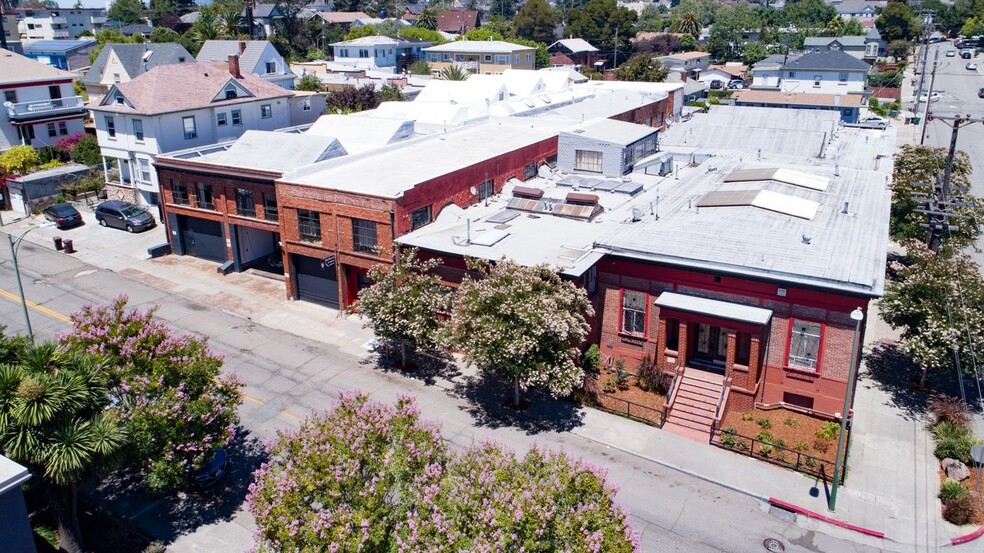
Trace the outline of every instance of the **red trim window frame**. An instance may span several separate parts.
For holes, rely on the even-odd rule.
[[[640,290],[620,288],[619,309],[619,321],[618,323],[619,333],[623,335],[644,338],[648,336],[650,311],[649,307],[650,295],[646,292]],[[642,294],[644,297],[643,333],[639,333],[628,331],[624,328],[625,324],[624,309],[625,291]]]
[[[783,365],[786,370],[790,370],[812,375],[821,375],[821,370],[823,358],[826,327],[824,322],[810,319],[793,317],[788,320],[786,338],[786,345]],[[816,368],[814,369],[790,365],[789,360],[793,335],[794,322],[798,321],[820,325],[818,340],[816,362]]]

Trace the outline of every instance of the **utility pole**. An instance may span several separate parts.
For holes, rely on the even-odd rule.
[[[924,86],[927,60],[928,60],[929,39],[932,32],[930,25],[924,25],[923,36],[923,45],[920,60],[920,52],[918,47],[916,53],[917,58],[915,63],[919,77],[917,86],[915,103],[914,108],[914,114],[918,115],[920,111],[920,97]],[[923,22],[930,21],[935,12],[928,10],[923,10],[921,14]],[[918,68],[921,61],[922,66],[920,71]]]
[[[612,68],[613,70],[617,67],[618,45],[618,28],[616,26],[614,36],[614,51],[613,64]]]
[[[921,132],[920,145],[924,145],[926,130],[929,121],[928,119],[930,115],[929,110],[932,100],[932,96],[934,91],[936,70],[937,71],[939,54],[940,49],[937,47],[935,54],[929,90],[928,90],[923,123],[923,127]]]

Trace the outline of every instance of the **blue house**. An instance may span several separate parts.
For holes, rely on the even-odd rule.
[[[63,70],[71,71],[89,67],[89,52],[97,46],[97,42],[93,39],[81,40],[44,40],[33,42],[24,47],[24,56],[34,59],[44,64]]]

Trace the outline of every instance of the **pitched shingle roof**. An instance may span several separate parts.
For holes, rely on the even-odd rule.
[[[465,34],[470,30],[479,26],[478,17],[478,11],[472,10],[464,11],[444,11],[439,14],[436,29],[440,31]]]
[[[789,61],[784,65],[783,69],[792,71],[801,70],[832,71],[865,72],[870,71],[871,66],[849,54],[839,50],[811,52]]]
[[[261,56],[271,42],[264,40],[251,40],[247,41],[229,40],[207,40],[203,44],[196,58],[200,62],[227,62],[228,56],[239,54],[241,71],[256,74],[265,74],[265,68],[260,68]],[[283,63],[284,75],[294,75],[287,63]],[[245,43],[245,50],[240,54],[240,43]]]
[[[317,15],[329,24],[349,24],[358,19],[370,18],[372,16],[360,11],[358,12],[318,12]]]
[[[552,49],[556,46],[559,45],[571,53],[590,52],[598,52],[598,49],[585,40],[580,38],[573,38],[569,39],[563,39],[555,42],[548,47],[548,50]]]
[[[113,89],[108,93],[99,107],[90,108],[95,110],[150,115],[203,108],[214,104],[213,99],[219,95],[231,79],[250,92],[253,96],[219,101],[224,104],[244,103],[258,100],[294,96],[293,92],[273,84],[260,77],[243,72],[241,79],[233,79],[227,64],[211,63],[159,65],[129,82],[115,85],[114,89],[119,90],[134,107],[113,104]]]
[[[6,85],[11,84],[28,83],[38,81],[76,78],[75,74],[48,66],[37,61],[7,50],[0,49],[0,84]]]
[[[99,84],[102,78],[111,53],[115,53],[117,57],[131,79],[156,66],[179,63],[192,63],[196,60],[182,45],[175,43],[156,43],[128,44],[107,44],[100,53],[81,82],[85,84]]]

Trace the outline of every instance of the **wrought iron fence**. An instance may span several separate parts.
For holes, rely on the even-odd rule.
[[[658,427],[662,427],[663,417],[662,409],[648,406],[599,391],[594,393],[595,407],[601,410],[626,417],[647,424]]]
[[[739,434],[729,429],[723,430],[712,425],[711,434],[711,444],[722,448],[741,453],[766,462],[794,470],[798,472],[825,479],[832,478],[835,468],[835,462],[810,455],[802,451],[774,444],[775,440],[767,441]],[[846,481],[847,471],[846,455],[841,474],[841,482]]]

